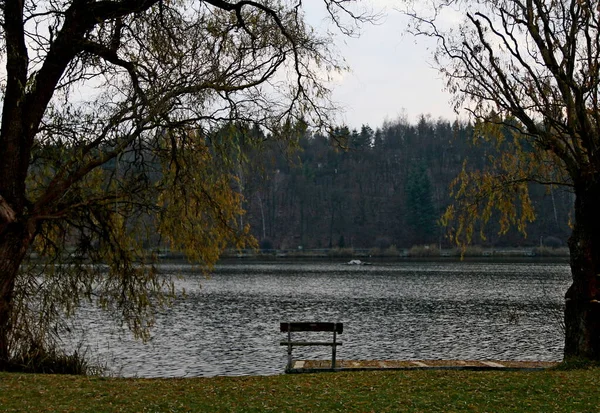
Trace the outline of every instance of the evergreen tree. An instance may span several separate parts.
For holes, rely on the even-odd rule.
[[[432,186],[424,164],[420,163],[410,171],[405,189],[406,194],[406,223],[413,233],[412,239],[418,244],[425,244],[431,242],[435,239],[437,217],[432,198]]]

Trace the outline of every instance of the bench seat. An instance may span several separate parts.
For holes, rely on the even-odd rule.
[[[287,371],[291,370],[293,365],[292,354],[293,347],[302,346],[328,346],[332,347],[332,361],[331,368],[335,370],[336,364],[336,347],[343,344],[337,341],[337,334],[341,334],[343,331],[343,323],[321,322],[280,322],[280,331],[287,334],[287,341],[280,341],[280,345],[288,347],[288,360]],[[292,332],[330,332],[333,334],[332,341],[302,341],[292,340]]]

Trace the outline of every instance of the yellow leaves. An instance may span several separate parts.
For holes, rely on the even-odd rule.
[[[543,182],[550,182],[561,179],[562,171],[557,168],[557,163],[548,152],[536,150],[535,146],[523,135],[519,133],[519,125],[513,127],[502,126],[497,123],[482,123],[477,125],[475,133],[478,141],[489,142],[491,153],[486,156],[487,165],[484,170],[469,169],[469,164],[465,160],[462,170],[451,184],[451,195],[456,202],[447,208],[440,222],[448,228],[450,239],[457,244],[464,247],[473,241],[474,234],[477,230],[481,240],[485,240],[489,223],[494,219],[498,226],[494,230],[501,234],[506,234],[510,228],[515,228],[525,236],[527,224],[535,220],[535,210],[529,194],[529,187],[532,181]]]
[[[236,220],[245,213],[242,207],[242,195],[231,189],[238,177],[224,170],[201,140],[201,136],[189,136],[176,160],[164,160],[164,177],[160,184],[162,190],[158,199],[158,205],[163,209],[158,219],[158,232],[168,243],[171,249],[183,252],[190,260],[208,269],[215,264],[223,250],[228,247],[241,248],[247,246],[256,246],[255,240],[251,237],[248,226],[239,229]]]
[[[486,239],[485,233],[486,227],[494,215],[498,213],[498,234],[505,234],[511,227],[515,227],[526,236],[526,224],[535,220],[535,212],[529,196],[529,188],[526,178],[519,173],[522,171],[502,171],[505,173],[492,173],[488,171],[463,171],[454,183],[460,185],[459,190],[454,194],[455,204],[448,207],[443,217],[442,223],[448,227],[454,221],[456,222],[452,232],[453,241],[460,245],[466,245],[472,242],[474,233],[477,228],[482,241]]]

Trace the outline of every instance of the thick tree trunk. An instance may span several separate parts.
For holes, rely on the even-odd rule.
[[[0,371],[9,359],[9,336],[12,328],[11,321],[11,314],[13,306],[13,299],[15,283],[20,266],[27,252],[31,239],[31,232],[26,230],[24,225],[17,223],[13,223],[7,227],[5,231],[0,235]]]
[[[570,255],[570,263],[573,282],[565,295],[565,347],[564,352],[565,360],[577,358],[593,360],[600,360],[600,211],[600,175],[588,177],[575,185],[575,225],[569,241]]]

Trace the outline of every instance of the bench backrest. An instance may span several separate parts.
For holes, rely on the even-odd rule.
[[[280,322],[280,331],[283,332],[335,332],[342,335],[343,329],[343,323],[323,322]]]

